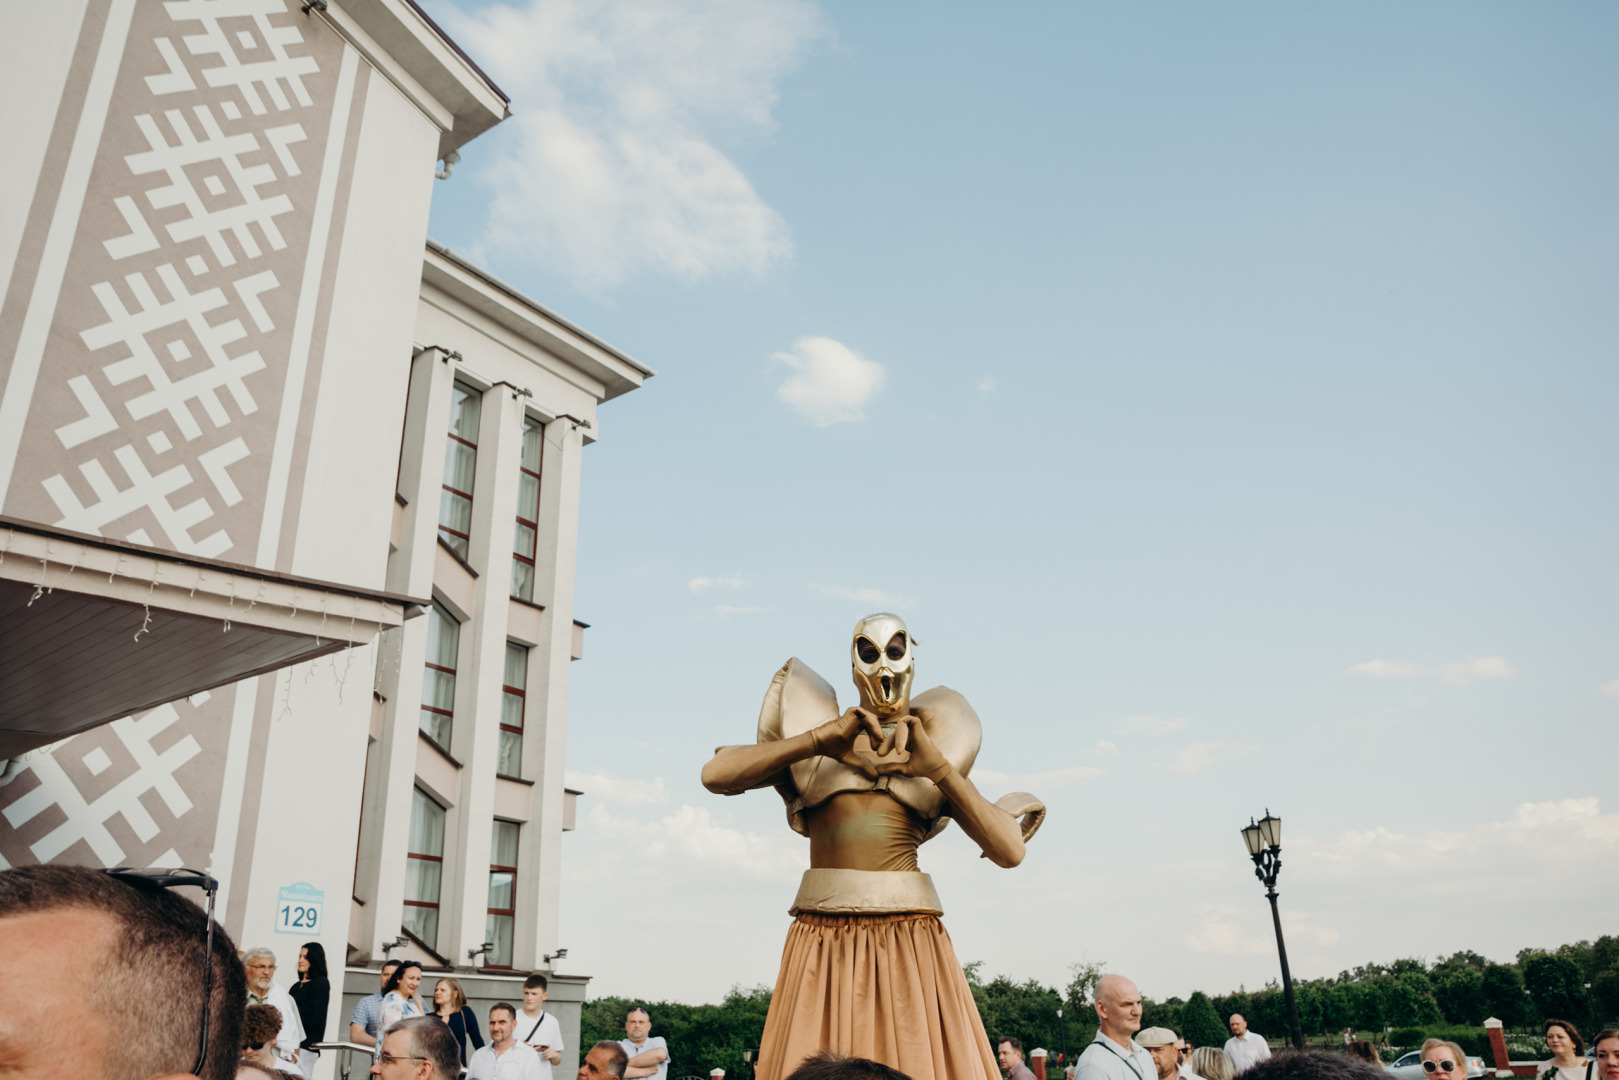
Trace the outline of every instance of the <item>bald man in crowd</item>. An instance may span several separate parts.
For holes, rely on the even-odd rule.
[[[1228,1021],[1232,1036],[1225,1044],[1224,1050],[1231,1059],[1236,1073],[1240,1075],[1258,1064],[1271,1058],[1271,1053],[1266,1038],[1249,1030],[1245,1018],[1240,1014],[1233,1014]]]
[[[1079,1058],[1075,1080],[1156,1080],[1157,1070],[1152,1055],[1135,1041],[1134,1034],[1140,1029],[1143,1006],[1141,995],[1133,982],[1123,976],[1109,974],[1097,983],[1094,1005],[1099,1025],[1095,1039]]]

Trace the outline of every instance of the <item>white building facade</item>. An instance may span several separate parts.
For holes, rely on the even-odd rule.
[[[435,166],[509,114],[502,93],[410,0],[58,0],[7,10],[13,60],[0,71],[8,165],[0,174],[0,759],[0,868],[34,862],[200,868],[219,878],[221,922],[240,945],[275,948],[286,983],[302,943],[322,943],[336,984],[375,989],[374,969],[388,951],[459,975],[475,998],[512,995],[512,982],[557,949],[560,848],[572,801],[562,784],[569,665],[584,640],[572,606],[582,448],[598,432],[596,409],[652,373],[425,239]],[[575,1034],[583,979],[560,979],[558,1013]],[[345,1036],[350,999],[334,992],[326,1037]]]

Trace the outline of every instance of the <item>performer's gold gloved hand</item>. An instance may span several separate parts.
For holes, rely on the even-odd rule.
[[[839,718],[823,723],[810,731],[816,754],[833,758],[858,770],[868,777],[875,779],[879,774],[870,758],[855,751],[854,744],[859,735],[866,734],[874,746],[884,741],[881,725],[874,713],[859,706],[851,706]]]
[[[904,716],[895,718],[896,725],[892,735],[883,740],[878,749],[878,757],[885,758],[892,752],[909,753],[905,760],[872,762],[878,775],[899,775],[911,777],[924,777],[937,783],[944,779],[954,768],[927,733],[928,711],[924,706]]]

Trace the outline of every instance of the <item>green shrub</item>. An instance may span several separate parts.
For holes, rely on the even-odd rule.
[[[1426,1031],[1419,1028],[1397,1028],[1390,1033],[1389,1040],[1392,1044],[1399,1047],[1410,1048],[1420,1045],[1427,1037]]]

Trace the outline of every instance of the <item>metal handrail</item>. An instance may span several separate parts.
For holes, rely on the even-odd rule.
[[[352,1067],[351,1054],[362,1053],[366,1056],[366,1062],[361,1074],[363,1076],[368,1074],[377,1048],[348,1041],[311,1043],[310,1048],[319,1052],[333,1051],[342,1052],[344,1056],[340,1060],[340,1070],[338,1074],[340,1080],[350,1080],[350,1071]]]
[[[310,1049],[322,1052],[329,1051],[342,1052],[344,1055],[340,1062],[341,1070],[338,1075],[341,1080],[350,1080],[350,1071],[352,1067],[351,1055],[355,1053],[363,1053],[367,1060],[362,1076],[368,1074],[376,1053],[376,1046],[369,1046],[349,1041],[311,1043]],[[464,1076],[467,1068],[463,1066],[459,1073]]]

